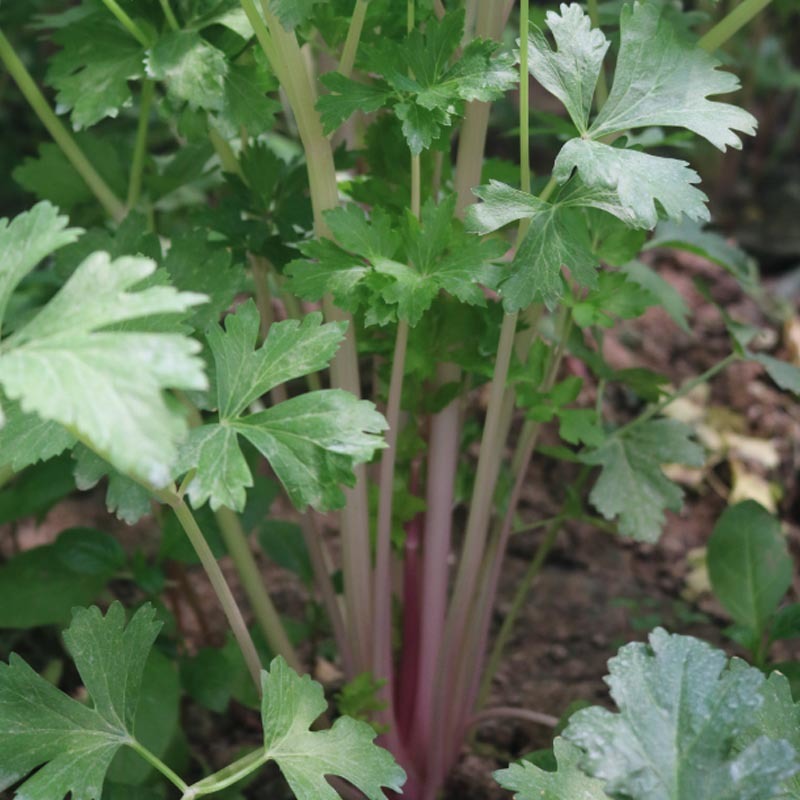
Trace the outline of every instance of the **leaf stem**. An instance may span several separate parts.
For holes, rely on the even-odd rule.
[[[145,48],[149,48],[152,44],[151,40],[141,28],[119,5],[115,0],[101,0],[107,8],[130,34]]]
[[[708,381],[740,358],[736,353],[731,353],[724,359],[701,374],[683,384],[680,389],[657,404],[652,406],[639,416],[616,430],[612,435],[617,436],[628,432],[632,429],[656,416],[676,400],[688,394],[696,387]]]
[[[296,672],[303,672],[302,663],[288,637],[279,615],[266,589],[259,569],[249,545],[247,536],[236,513],[227,507],[221,507],[214,513],[229,553],[236,567],[241,584],[247,596],[255,617],[271,649],[276,653],[282,656]]]
[[[352,73],[359,44],[368,8],[368,4],[369,0],[356,0],[354,10],[352,14],[348,31],[338,68],[338,72],[349,78]]]
[[[531,187],[530,147],[529,68],[529,48],[528,44],[529,26],[529,0],[523,0],[520,4],[520,19],[519,24],[520,30],[519,105],[519,113],[520,129],[519,138],[520,160],[520,179],[522,191],[530,193]]]
[[[127,207],[131,209],[137,205],[141,194],[143,171],[147,150],[147,139],[150,113],[155,91],[155,83],[150,80],[145,80],[142,85],[140,101],[140,110],[129,180],[129,186],[127,198]]]
[[[180,30],[180,26],[171,6],[169,0],[159,0],[166,19],[169,26],[172,31],[176,31]]]
[[[770,4],[771,0],[743,0],[699,40],[698,46],[709,52],[713,52],[722,46],[759,13]]]
[[[483,710],[474,715],[469,722],[470,727],[477,725],[488,719],[497,718],[512,718],[530,722],[552,728],[557,727],[559,720],[555,716],[540,712],[512,707],[496,707]]]
[[[172,507],[178,520],[196,552],[216,594],[241,650],[246,664],[260,694],[261,688],[261,663],[241,611],[216,559],[213,554],[188,505],[173,489],[154,490],[154,496],[161,502]]]
[[[154,754],[135,739],[130,739],[127,743],[131,748],[172,783],[184,794],[189,788],[188,784],[182,779],[168,766],[164,763]]]
[[[237,176],[245,183],[247,183],[239,161],[236,156],[229,142],[216,128],[213,124],[209,124],[209,138],[222,166],[223,171]]]
[[[595,91],[595,108],[599,111],[608,99],[608,90],[607,81],[604,64],[601,64]],[[592,27],[599,28],[599,13],[598,0],[587,0],[588,12],[591,22]]]
[[[221,791],[243,779],[269,761],[271,757],[266,748],[263,747],[250,753],[190,786],[184,790],[184,798],[197,797]]]
[[[111,218],[118,222],[125,217],[125,206],[116,196],[86,157],[68,130],[52,110],[28,71],[1,30],[0,31],[0,57],[25,98],[39,119],[50,134],[65,156]]]
[[[519,582],[512,603],[495,640],[490,657],[484,670],[477,702],[477,707],[482,707],[485,703],[502,656],[515,625],[526,598],[547,557],[554,546],[563,524],[564,518],[559,516],[552,520],[548,527],[544,537],[538,546],[535,555],[523,577]]]

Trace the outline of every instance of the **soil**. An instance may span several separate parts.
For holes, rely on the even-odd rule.
[[[757,481],[768,480],[784,489],[777,506],[793,549],[800,555],[800,409],[770,383],[758,367],[737,364],[714,381],[708,398],[695,398],[694,412],[712,417],[715,409],[726,408],[722,427],[774,445],[778,463],[767,470],[752,461],[720,453],[701,474],[687,474],[686,505],[680,514],[668,513],[663,537],[654,546],[628,542],[586,524],[568,524],[527,600],[494,683],[488,707],[511,706],[561,716],[575,701],[609,704],[604,678],[607,660],[627,641],[643,638],[656,625],[699,636],[736,653],[736,649],[722,632],[727,622],[724,612],[702,588],[702,571],[695,570],[695,554],[705,545],[716,518],[724,508],[736,469]],[[652,309],[642,319],[620,326],[606,344],[606,359],[618,366],[644,366],[665,373],[675,385],[705,370],[729,352],[729,341],[716,311],[693,289],[692,278],[702,275],[734,316],[766,328],[765,344],[786,357],[790,333],[783,337],[756,302],[742,293],[734,280],[700,258],[672,253],[656,253],[658,272],[681,291],[693,311],[696,336],[685,335],[658,309]],[[552,730],[525,720],[489,718],[480,725],[448,783],[446,798],[464,800],[508,797],[492,780],[490,773],[529,751],[550,746]],[[213,769],[223,765],[257,742],[260,721],[254,712],[237,705],[223,718],[186,703],[185,722],[192,744]],[[43,522],[27,521],[16,529],[13,542],[7,530],[0,530],[0,554],[9,555],[14,543],[26,549],[49,541],[63,528],[77,524],[110,527],[100,492],[71,498],[55,507]],[[536,458],[530,470],[519,516],[532,522],[556,514],[563,486],[573,478],[574,466]],[[226,624],[201,572],[190,570],[187,577],[197,595],[198,613],[184,603],[173,604],[189,649],[221,640]],[[542,534],[521,533],[512,538],[494,620],[498,628],[509,608],[514,593]],[[291,576],[263,562],[265,576],[283,613],[302,616],[307,597],[301,585]],[[126,546],[156,540],[154,530],[146,522],[132,528],[113,521],[112,529]],[[247,796],[281,798],[280,779],[266,776],[247,790]],[[607,398],[621,421],[632,414],[631,398],[620,392]],[[317,677],[331,684],[331,665],[318,660]],[[786,293],[786,278],[772,279],[773,289]],[[800,657],[800,650],[785,648],[778,658]],[[797,306],[797,289],[784,298]],[[564,371],[579,368],[567,359]],[[595,402],[590,392],[582,400]]]

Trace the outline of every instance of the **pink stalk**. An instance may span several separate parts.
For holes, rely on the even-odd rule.
[[[437,675],[446,617],[448,589],[448,560],[451,547],[452,515],[454,503],[454,480],[458,464],[460,431],[460,403],[455,401],[432,418],[427,469],[427,503],[421,591],[424,613],[421,618],[420,642],[412,750],[417,758],[426,760],[430,741]],[[439,385],[459,379],[460,371],[456,365],[442,364],[439,368]]]
[[[403,622],[402,645],[398,675],[395,686],[395,703],[397,724],[400,736],[404,741],[408,741],[415,715],[415,704],[418,687],[418,676],[417,667],[420,649],[420,633],[423,621],[421,595],[422,574],[420,552],[423,535],[424,515],[418,514],[405,525],[406,536],[403,581]],[[412,493],[418,492],[419,476],[419,463],[415,462],[412,466],[410,489]]]

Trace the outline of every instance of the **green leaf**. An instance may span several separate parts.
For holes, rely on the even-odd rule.
[[[598,276],[598,288],[589,292],[580,302],[573,304],[572,315],[577,325],[584,327],[596,325],[607,328],[612,326],[618,318],[625,319],[635,318],[643,314],[648,307],[657,304],[657,299],[650,291],[627,279],[624,273],[601,272]]]
[[[727,508],[717,522],[708,543],[707,565],[713,591],[735,622],[749,629],[760,639],[783,597],[792,584],[793,564],[778,520],[755,501],[749,500]]]
[[[800,637],[800,603],[794,603],[779,610],[775,615],[770,632],[770,639],[775,640],[789,639]]]
[[[359,110],[365,113],[373,113],[386,106],[393,94],[385,85],[365,84],[346,77],[338,72],[324,74],[320,79],[324,86],[329,89],[329,93],[320,97],[316,106],[319,112],[325,133],[329,134],[334,131],[354,113]]]
[[[26,275],[32,271],[40,261],[58,249],[77,240],[81,230],[67,228],[68,218],[58,215],[58,210],[48,202],[40,202],[29,211],[21,213],[10,222],[6,218],[0,219],[0,253],[3,257],[0,261],[0,331],[7,306],[12,293]]]
[[[528,306],[538,297],[552,308],[563,293],[562,267],[567,267],[576,281],[582,285],[591,288],[597,287],[596,268],[599,264],[593,253],[584,221],[576,210],[556,205],[548,205],[547,210],[533,217],[525,237],[519,246],[511,266],[510,275],[499,285],[505,311],[510,314]]]
[[[187,102],[190,108],[212,111],[222,111],[225,103],[225,82],[228,66],[224,53],[207,42],[196,31],[176,31],[164,35],[149,52],[146,61],[148,77],[165,82],[170,95],[178,100]]]
[[[124,567],[126,562],[125,552],[115,538],[109,534],[99,530],[83,527],[65,529],[59,535],[55,544],[56,553],[61,562],[69,569],[79,574],[108,578]]]
[[[201,331],[218,322],[221,314],[229,308],[242,282],[242,271],[231,265],[232,259],[229,250],[210,244],[206,232],[198,230],[186,235],[174,237],[163,265],[169,275],[172,285],[179,290],[200,292],[209,298],[208,302],[195,309],[187,321],[196,330]]]
[[[676,221],[665,220],[659,223],[653,236],[645,246],[647,250],[660,247],[678,249],[693,253],[716,263],[736,278],[747,292],[751,292],[758,287],[758,272],[756,264],[748,254],[735,245],[730,243],[722,236],[709,230],[704,230],[700,224],[688,220]]]
[[[18,403],[3,402],[0,406],[5,419],[0,427],[0,461],[11,467],[14,472],[19,472],[26,467],[56,456],[75,444],[75,438],[59,424],[42,419],[34,414],[26,414],[20,408]]]
[[[603,791],[603,782],[587,776],[580,770],[580,761],[583,754],[578,748],[559,736],[554,742],[553,746],[557,763],[557,770],[553,772],[546,771],[527,761],[511,765],[509,768],[495,772],[494,777],[502,787],[514,793],[515,800],[607,800],[608,796]]]
[[[663,509],[680,510],[683,494],[679,486],[667,478],[662,471],[662,465],[674,462],[698,467],[704,463],[703,449],[690,439],[691,429],[676,420],[658,418],[612,435],[598,448],[582,455],[584,463],[602,466],[602,471],[590,495],[591,502],[608,521],[618,517],[621,534],[642,541],[654,542],[658,539],[664,519]]]
[[[36,155],[27,157],[13,169],[12,176],[17,183],[40,200],[49,200],[63,211],[72,213],[75,208],[84,205],[91,206],[91,210],[96,213],[97,199],[83,179],[63,153],[59,146],[52,142],[45,141],[37,147]],[[102,138],[89,131],[79,131],[74,137],[77,144],[84,152],[89,154],[92,165],[113,191],[124,196],[128,179],[128,165],[123,162],[129,158],[130,153],[123,142]],[[129,214],[122,226],[128,225],[135,214]],[[81,242],[90,237],[83,236]]]
[[[610,44],[601,31],[591,28],[591,21],[578,4],[573,3],[568,6],[561,4],[561,14],[548,10],[545,20],[555,40],[557,50],[552,50],[545,37],[538,28],[534,28],[529,37],[529,71],[543,86],[563,103],[580,134],[586,133],[595,89],[605,55]]]
[[[314,6],[323,0],[269,0],[270,11],[276,16],[287,31],[292,31],[294,28],[307,22],[311,19],[314,11]]]
[[[255,138],[268,131],[273,127],[276,112],[281,108],[277,101],[267,97],[266,93],[277,89],[277,82],[258,56],[252,64],[229,64],[225,76],[223,106],[219,118],[225,125],[230,136],[239,135],[242,128],[246,129],[249,136]]]
[[[55,544],[33,548],[15,556],[0,567],[0,629],[26,629],[50,625],[60,625],[69,622],[72,608],[90,604],[100,595],[111,575],[107,573],[101,574],[89,574],[72,569],[62,558],[63,553],[56,540]],[[0,705],[0,730],[3,724],[3,715]]]
[[[40,769],[17,790],[18,796],[34,800],[53,800],[71,793],[74,800],[99,800],[106,773],[113,758],[122,746],[130,742],[145,664],[160,627],[154,620],[155,610],[149,606],[142,607],[125,627],[125,613],[120,603],[114,603],[104,618],[97,608],[77,610],[64,637],[93,705],[85,706],[61,692],[38,675],[18,656],[12,655],[8,665],[0,664],[0,761],[3,765],[0,788],[4,790],[40,766]]]
[[[39,521],[43,520],[51,508],[74,491],[75,484],[70,473],[68,455],[64,454],[24,471],[0,490],[0,525],[33,516]]]
[[[608,98],[588,132],[594,140],[614,133],[648,126],[683,127],[705,138],[722,151],[729,145],[741,149],[741,140],[733,131],[753,135],[757,124],[755,118],[747,112],[729,104],[709,101],[707,96],[731,93],[739,88],[739,82],[732,73],[719,71],[720,61],[697,46],[692,36],[675,24],[673,8],[666,0],[651,0],[624,5],[620,17],[621,41],[613,85]]]
[[[282,383],[325,368],[335,354],[345,334],[346,323],[337,322],[322,324],[322,313],[316,312],[305,316],[302,321],[288,320],[271,325],[265,343],[258,349],[254,349],[258,338],[260,318],[255,303],[251,300],[241,305],[234,314],[226,318],[224,331],[217,325],[207,336],[216,366],[216,381],[219,411],[222,419],[235,418],[254,401]]]
[[[486,298],[480,286],[495,287],[500,277],[500,269],[491,262],[503,255],[505,247],[494,241],[482,241],[466,234],[460,222],[454,218],[455,196],[450,195],[438,204],[429,199],[423,207],[420,222],[409,213],[399,224],[385,212],[377,208],[368,222],[362,210],[354,205],[327,212],[326,219],[341,248],[327,241],[313,241],[301,248],[309,260],[298,260],[289,265],[290,289],[305,299],[318,299],[328,291],[343,307],[356,310],[362,303],[374,308],[376,300],[394,306],[398,317],[415,326],[440,292],[444,290],[468,305],[486,306]]]
[[[144,258],[121,258],[112,262],[106,253],[96,253],[83,262],[58,293],[32,320],[0,344],[0,382],[9,398],[19,401],[23,411],[60,423],[86,440],[120,472],[133,475],[160,487],[169,481],[177,443],[187,427],[181,414],[166,404],[161,392],[167,387],[203,390],[207,385],[201,362],[196,357],[200,344],[181,335],[114,330],[113,325],[154,315],[180,313],[205,300],[202,295],[177,292],[169,286],[154,286],[135,292],[136,286],[154,273],[156,264]]]
[[[800,395],[800,368],[792,364],[787,362],[762,353],[753,353],[747,352],[746,356],[751,360],[761,364],[775,383],[782,389],[793,392],[795,394]]]
[[[283,402],[274,407],[230,423],[236,432],[248,439],[268,460],[294,505],[301,510],[310,505],[319,510],[343,507],[345,500],[340,484],[354,486],[353,465],[368,461],[383,444],[380,434],[386,429],[386,422],[370,402],[357,400],[352,394],[338,390],[322,390],[301,395]]]
[[[440,140],[444,132],[463,111],[466,102],[475,100],[488,101],[499,97],[517,83],[513,57],[506,53],[497,54],[498,43],[474,38],[461,51],[458,59],[452,63],[464,30],[464,11],[456,11],[445,15],[441,20],[433,19],[426,24],[424,32],[418,29],[411,31],[403,43],[385,39],[368,54],[367,63],[371,72],[383,75],[385,82],[370,90],[357,85],[353,87],[339,79],[333,79],[337,93],[334,99],[324,101],[320,107],[330,126],[338,124],[357,108],[370,108],[374,110],[386,104],[393,104],[395,114],[402,123],[402,130],[412,154],[418,154]]]
[[[609,663],[610,676],[606,680],[620,713],[597,707],[579,711],[572,718],[563,736],[586,752],[582,765],[587,773],[605,782],[604,790],[610,797],[634,800],[767,800],[781,796],[780,785],[799,770],[796,754],[790,743],[758,736],[743,749],[736,746],[736,739],[752,725],[753,714],[762,706],[764,678],[758,670],[742,665],[728,669],[725,654],[694,638],[669,634],[661,628],[650,633],[649,644],[629,643]]]
[[[120,520],[132,525],[151,513],[151,495],[144,487],[117,471],[106,461],[84,445],[78,444],[72,452],[76,462],[74,471],[76,484],[81,491],[87,491],[93,488],[104,478],[108,477],[108,485],[106,493],[106,507],[109,512],[115,514]]]
[[[187,489],[194,507],[209,501],[213,509],[224,505],[237,510],[244,509],[247,488],[253,485],[253,476],[240,448],[239,435],[247,439],[266,457],[294,503],[301,509],[310,504],[319,509],[340,508],[345,498],[338,484],[354,485],[353,465],[369,460],[382,445],[380,435],[387,423],[370,402],[357,400],[352,394],[337,390],[322,390],[294,397],[262,412],[241,416],[250,404],[279,384],[327,367],[344,335],[344,323],[322,324],[322,314],[308,314],[302,321],[290,320],[273,324],[262,347],[254,350],[259,332],[259,315],[252,300],[227,317],[225,330],[217,326],[206,335],[215,361],[217,396],[221,422],[194,429],[182,448],[179,471],[197,470]]]
[[[690,333],[691,331],[688,321],[690,310],[682,296],[674,286],[665,280],[650,266],[638,260],[634,260],[624,265],[621,270],[629,279],[651,293],[654,297],[658,298],[658,302],[677,325],[686,333]]]
[[[548,204],[529,193],[514,188],[497,180],[491,180],[489,184],[473,188],[473,194],[484,202],[470,205],[467,210],[465,224],[468,231],[483,234],[492,232],[520,219],[529,219],[548,210]]]
[[[100,14],[92,15],[55,31],[51,39],[63,48],[48,60],[47,82],[57,90],[56,99],[60,108],[71,112],[72,125],[77,130],[90,127],[107,117],[117,117],[121,109],[131,104],[132,96],[129,82],[144,77],[144,49],[103,10]]]
[[[179,729],[179,718],[181,691],[178,672],[172,659],[157,650],[151,650],[142,675],[140,695],[133,731],[136,740],[158,758],[163,758]],[[154,774],[154,768],[133,751],[126,748],[117,753],[108,771],[108,780],[134,786],[141,785]]]
[[[269,671],[262,671],[262,718],[266,754],[278,764],[297,800],[338,800],[339,795],[326,780],[326,776],[338,776],[348,781],[371,800],[382,800],[386,797],[382,787],[399,792],[405,780],[405,774],[389,753],[373,744],[376,733],[369,724],[346,717],[339,718],[329,731],[311,731],[310,727],[327,709],[322,687],[306,675],[302,677],[293,672],[282,658],[278,657],[272,663]]]
[[[295,523],[280,520],[266,519],[262,523],[258,532],[258,540],[261,547],[273,562],[297,575],[308,586],[313,585],[314,575],[310,558],[300,526]]]
[[[678,219],[683,215],[695,220],[708,220],[707,196],[692,185],[700,182],[700,177],[687,163],[679,160],[654,156],[631,149],[623,149],[587,139],[571,139],[559,152],[554,167],[553,175],[561,183],[565,183],[576,169],[583,182],[593,187],[600,187],[614,193],[621,209],[615,211],[607,203],[588,200],[584,203],[618,214],[623,220],[637,227],[652,228],[657,224],[661,210],[670,219]]]

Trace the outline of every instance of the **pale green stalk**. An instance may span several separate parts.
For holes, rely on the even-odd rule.
[[[127,745],[178,788],[181,792],[185,793],[189,788],[188,784],[176,774],[173,770],[150,751],[134,739],[127,740]]]
[[[52,110],[36,84],[4,34],[0,31],[0,57],[25,98],[37,116],[70,163],[110,217],[118,222],[124,218],[126,211],[123,203],[114,193],[86,157],[68,130]]]
[[[357,0],[352,14],[347,36],[339,63],[338,72],[349,78],[352,73],[359,44],[368,7],[368,0]]]
[[[770,4],[771,0],[744,0],[718,23],[699,40],[698,45],[707,51],[712,52],[718,49],[759,13]]]
[[[153,43],[137,23],[123,10],[115,0],[102,0],[103,3],[128,32],[145,48],[149,48]]]
[[[159,0],[161,6],[166,19],[169,26],[172,31],[179,31],[180,26],[171,6],[169,0]]]
[[[263,19],[255,7],[254,0],[240,0],[261,45],[286,94],[296,121],[306,157],[315,228],[317,236],[331,236],[324,218],[324,212],[338,206],[338,190],[331,146],[323,131],[315,105],[316,95],[295,35],[284,30],[272,14],[266,1],[262,0]],[[372,660],[371,631],[372,596],[369,521],[365,470],[360,466],[356,471],[357,481],[355,488],[347,491],[347,503],[342,513],[343,567],[347,608],[347,622],[351,634],[356,669],[368,669]],[[323,300],[323,308],[328,321],[348,321],[347,335],[331,366],[332,384],[360,396],[360,380],[354,332],[351,317],[335,307],[331,298],[327,295]]]
[[[243,655],[245,662],[260,694],[261,688],[260,674],[262,667],[259,657],[240,609],[216,559],[187,504],[173,489],[153,490],[154,496],[162,503],[171,506],[178,520],[190,541],[209,579]]]
[[[279,615],[265,587],[263,579],[249,544],[248,538],[236,513],[226,507],[222,507],[214,512],[224,541],[235,566],[243,588],[247,596],[257,622],[272,651],[282,656],[295,671],[299,672],[303,670],[302,663],[288,637]]]
[[[129,180],[129,186],[127,198],[127,205],[129,209],[135,207],[139,200],[141,194],[143,171],[147,150],[147,139],[150,113],[154,96],[155,84],[150,80],[144,80],[140,100],[140,110]]]
[[[608,97],[608,89],[606,76],[604,66],[601,65],[595,90],[595,106],[597,110],[601,109]],[[593,28],[600,28],[598,0],[587,0],[588,11],[592,26]]]

